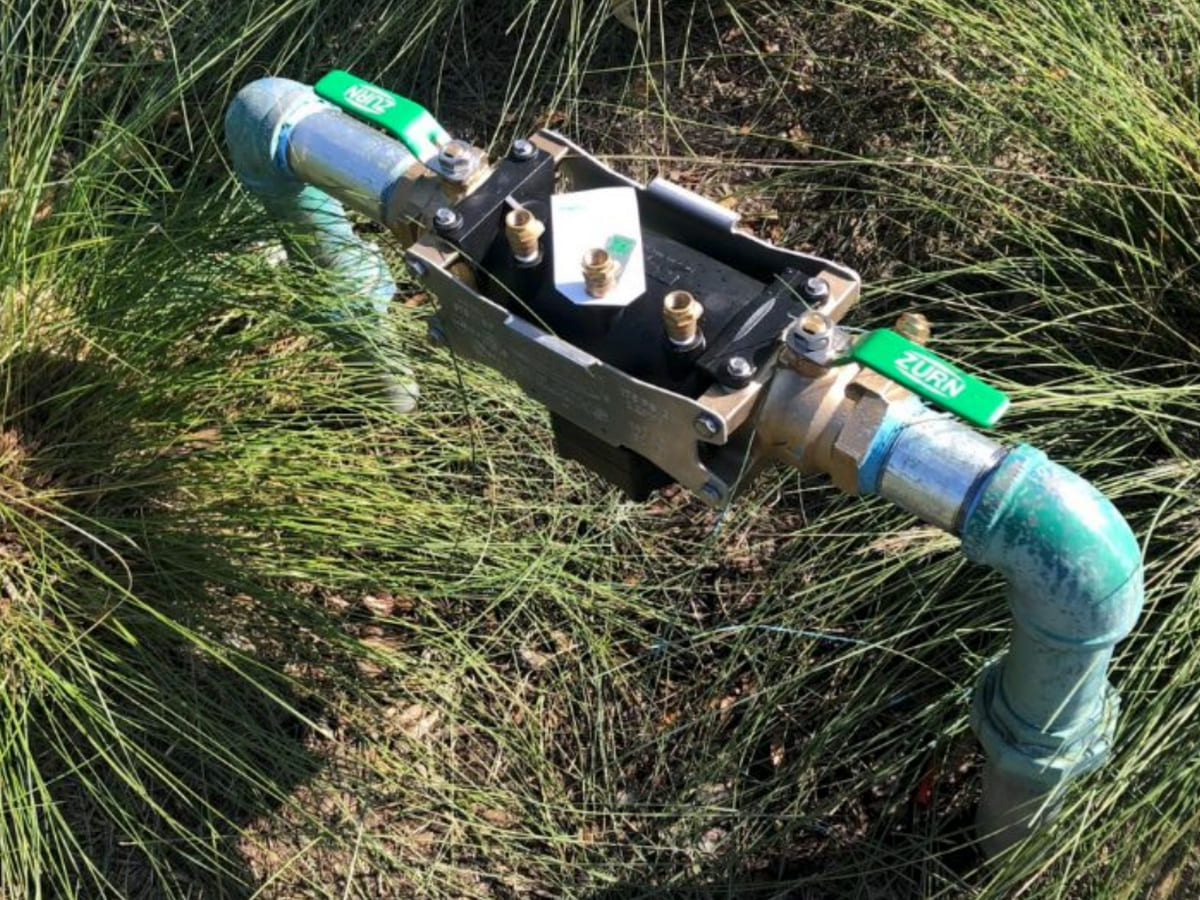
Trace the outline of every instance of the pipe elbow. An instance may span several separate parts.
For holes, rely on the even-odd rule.
[[[1133,629],[1143,602],[1143,580],[1140,548],[1129,526],[1110,501],[1086,481],[1027,445],[1012,449],[981,483],[967,509],[961,536],[966,557],[996,569],[1009,581],[1008,597],[1015,622],[1009,650],[986,667],[975,688],[971,713],[972,726],[988,756],[977,824],[988,855],[997,854],[1055,815],[1066,783],[1102,765],[1112,751],[1120,702],[1106,675],[1114,644]]]
[[[1100,650],[1112,646],[1132,630],[1142,607],[1143,587],[1140,547],[1127,523],[1110,501],[1080,476],[1049,460],[1045,454],[1025,444],[1011,450],[980,487],[965,516],[962,533],[963,549],[969,559],[999,570],[1009,582],[1009,596],[1016,622],[1047,645],[1075,651]]]
[[[259,196],[299,192],[304,184],[290,173],[282,153],[281,134],[285,128],[293,127],[306,111],[317,111],[322,103],[309,86],[285,78],[269,77],[257,80],[243,87],[228,106],[224,122],[226,141],[235,173],[245,186]]]
[[[384,137],[340,114],[319,98],[310,86],[284,78],[266,77],[242,87],[231,103],[225,115],[225,137],[235,173],[273,217],[292,226],[293,236],[319,266],[340,279],[352,301],[332,317],[338,321],[366,316],[384,318],[396,286],[380,250],[356,236],[341,201],[329,191],[338,185],[316,183],[310,172],[294,170],[293,149],[296,135],[308,130],[314,138],[334,137],[328,152],[355,161],[354,148],[365,141],[385,141]],[[384,161],[389,175],[394,168],[402,171],[413,157],[398,145]],[[355,197],[364,192],[355,191],[353,182],[346,192]],[[366,191],[367,196],[378,198],[379,191]],[[339,143],[338,138],[344,138],[344,149]],[[368,211],[376,208],[367,202]]]

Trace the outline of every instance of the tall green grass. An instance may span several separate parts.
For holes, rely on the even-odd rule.
[[[765,897],[1187,897],[1196,893],[1196,766],[1190,717],[1197,701],[1196,341],[1193,334],[1196,18],[1188,3],[1095,2],[1086,11],[1037,3],[639,4],[640,36],[575,2],[471,3],[108,4],[6,6],[0,13],[0,341],[4,378],[0,449],[0,897],[760,896]],[[939,350],[999,381],[1016,399],[1006,437],[1033,442],[1095,480],[1129,517],[1147,549],[1147,612],[1113,669],[1125,709],[1113,763],[1079,787],[1059,824],[1001,865],[984,869],[966,844],[979,760],[966,724],[968,689],[1008,632],[1002,583],[963,562],[953,540],[875,502],[841,497],[819,480],[773,472],[723,515],[673,495],[631,505],[552,451],[543,413],[494,375],[425,346],[420,310],[397,307],[397,345],[418,371],[425,405],[412,418],[391,418],[314,320],[337,296],[305,273],[272,266],[260,246],[277,235],[233,184],[223,160],[219,118],[237,86],[266,72],[309,80],[337,64],[426,101],[453,130],[493,144],[550,121],[639,175],[659,166],[712,197],[737,199],[752,228],[862,268],[870,286],[854,324],[878,323],[915,304],[934,319]]]

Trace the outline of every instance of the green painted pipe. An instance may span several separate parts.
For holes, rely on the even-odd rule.
[[[1106,678],[1115,643],[1132,631],[1143,603],[1141,550],[1129,527],[1112,503],[1082,478],[1024,444],[1011,450],[981,485],[966,510],[961,534],[967,558],[995,569],[1006,577],[1014,628],[1010,650],[984,670],[974,695],[971,723],[987,753],[988,762],[978,824],[986,852],[993,856],[1023,837],[1054,813],[1068,781],[1100,766],[1111,752],[1118,706],[1117,694]]]
[[[1053,816],[1069,781],[1102,765],[1111,751],[1118,707],[1117,693],[1106,681],[1114,645],[1133,629],[1143,602],[1141,551],[1129,527],[1110,501],[1083,479],[1026,444],[1009,449],[955,420],[913,402],[899,406],[879,430],[860,474],[860,491],[877,493],[927,521],[961,536],[966,557],[996,570],[1006,578],[1014,625],[1010,648],[982,672],[973,697],[971,723],[987,754],[977,826],[985,852],[994,857]]]

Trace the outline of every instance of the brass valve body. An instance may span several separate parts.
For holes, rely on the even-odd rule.
[[[757,421],[757,454],[773,457],[806,473],[826,472],[839,489],[850,494],[858,494],[859,471],[890,407],[911,397],[911,392],[880,374],[853,363],[821,369],[802,365],[798,369],[782,364],[777,370]]]

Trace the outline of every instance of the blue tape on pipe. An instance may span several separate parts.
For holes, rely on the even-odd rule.
[[[884,464],[896,440],[903,429],[928,409],[916,397],[890,408],[874,437],[866,456],[859,468],[858,479],[858,492],[864,495],[877,493]]]

